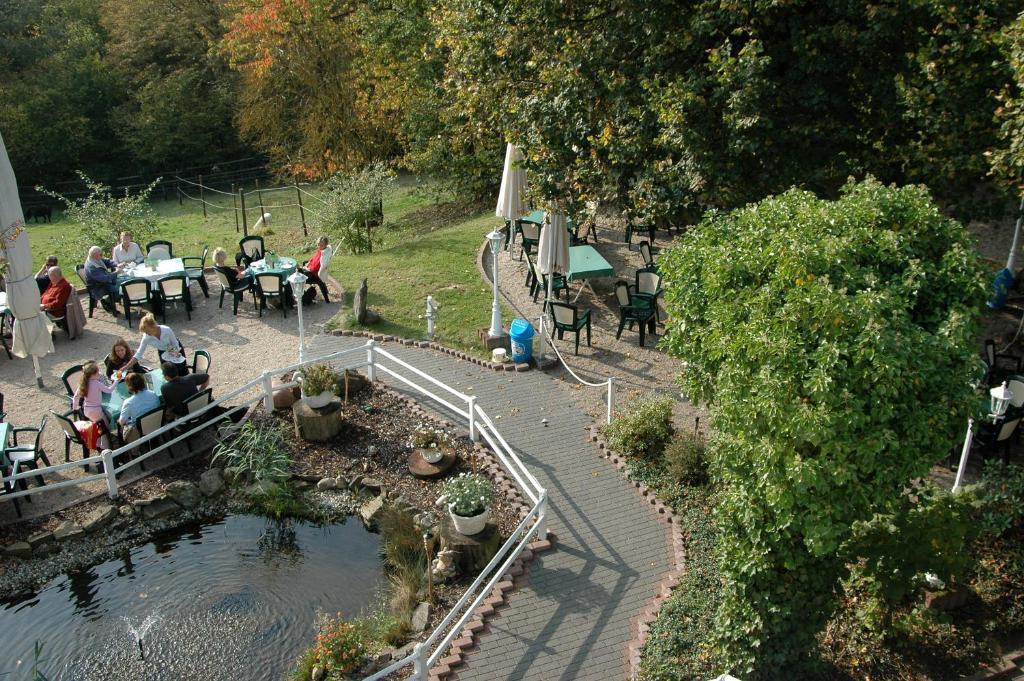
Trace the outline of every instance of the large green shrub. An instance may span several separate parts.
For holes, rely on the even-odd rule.
[[[716,515],[722,534],[718,552],[726,588],[718,619],[717,639],[724,664],[743,679],[764,678],[784,668],[794,676],[811,664],[816,635],[835,608],[837,592],[850,558],[843,549],[855,524],[896,509],[911,480],[923,476],[959,433],[972,396],[969,381],[976,360],[974,342],[979,308],[985,294],[983,270],[962,226],[942,215],[923,187],[890,188],[872,180],[847,186],[836,202],[795,189],[727,214],[713,212],[661,257],[670,323],[665,347],[685,363],[680,382],[686,394],[708,405],[717,434],[712,441],[711,474],[723,487]]]
[[[706,483],[708,478],[707,443],[704,437],[698,433],[681,432],[677,434],[664,450],[664,463],[666,471],[675,482],[693,485],[700,485]]]
[[[336,174],[326,182],[320,195],[321,204],[316,207],[314,226],[321,233],[329,235],[336,246],[342,246],[353,254],[372,252],[375,238],[372,229],[382,225],[381,203],[384,195],[394,184],[395,175],[385,164],[378,162],[367,166],[357,172]]]
[[[602,428],[602,432],[612,450],[628,456],[641,456],[652,457],[659,456],[673,433],[672,420],[672,402],[670,398],[649,394],[635,401],[615,418],[613,422]]]
[[[981,483],[976,490],[980,501],[977,511],[978,520],[981,530],[995,537],[1000,536],[1024,523],[1024,465],[1018,463],[1006,464],[999,462],[987,462],[983,470]]]

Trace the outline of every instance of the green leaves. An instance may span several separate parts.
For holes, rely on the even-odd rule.
[[[725,486],[717,517],[722,528],[721,565],[729,581],[720,615],[740,625],[746,635],[720,629],[719,640],[735,669],[766,670],[802,665],[818,631],[834,607],[834,596],[849,559],[843,550],[854,527],[896,507],[911,480],[923,475],[957,435],[971,398],[970,381],[977,316],[984,294],[983,270],[962,226],[940,214],[923,187],[890,187],[870,180],[846,186],[837,201],[825,201],[796,189],[729,213],[712,213],[661,256],[671,328],[663,346],[685,363],[680,383],[685,393],[709,405],[717,434],[712,442],[711,474]]]

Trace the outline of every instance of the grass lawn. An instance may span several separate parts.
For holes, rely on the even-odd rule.
[[[329,272],[346,288],[345,307],[331,323],[334,328],[357,328],[351,313],[352,296],[364,277],[368,279],[369,304],[384,320],[372,328],[383,333],[412,338],[425,338],[426,326],[424,315],[426,295],[432,295],[441,307],[434,335],[437,342],[482,356],[486,354],[476,338],[476,329],[490,325],[491,288],[480,278],[475,259],[484,236],[500,221],[489,212],[483,213],[435,197],[411,180],[403,177],[384,200],[385,227],[377,231],[380,241],[373,254],[355,255],[336,253]],[[201,255],[203,245],[225,247],[232,261],[242,231],[236,232],[232,196],[206,192],[205,200],[221,208],[209,207],[205,219],[199,202],[155,201],[151,204],[158,217],[158,238],[173,242],[175,255]],[[317,234],[314,224],[317,199],[303,194],[309,237],[303,233],[294,190],[263,192],[264,210],[271,214],[271,234],[264,233],[268,249],[304,261],[314,251]],[[57,255],[67,274],[73,271],[69,264],[83,262],[85,254],[68,250],[61,238],[76,227],[55,211],[53,224],[29,224],[28,229],[36,269],[50,252]],[[260,214],[255,195],[246,198],[249,227]],[[503,320],[507,325],[511,317],[505,309]],[[102,244],[108,255],[111,244]],[[315,195],[319,189],[306,188]]]

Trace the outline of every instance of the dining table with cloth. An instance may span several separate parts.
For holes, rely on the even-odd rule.
[[[244,271],[243,276],[252,276],[255,280],[255,276],[262,274],[277,274],[282,275],[285,279],[296,271],[297,267],[297,262],[294,258],[282,256],[278,256],[276,266],[272,268],[268,266],[265,258],[251,262],[248,268]]]
[[[172,258],[156,261],[154,268],[145,263],[130,264],[119,273],[116,281],[118,288],[124,282],[134,278],[142,278],[150,281],[152,290],[159,293],[158,280],[166,276],[179,274],[188,277],[182,258]]]
[[[102,394],[102,407],[109,421],[112,425],[116,424],[121,414],[121,410],[124,402],[130,395],[124,380],[117,381],[114,391],[108,394]],[[154,392],[163,404],[163,399],[161,391],[162,386],[167,382],[160,369],[149,371],[142,375],[148,389]]]

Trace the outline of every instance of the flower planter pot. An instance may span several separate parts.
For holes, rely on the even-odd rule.
[[[325,391],[315,395],[309,395],[303,394],[303,400],[311,409],[319,409],[329,405],[335,394],[331,391]]]
[[[419,450],[424,460],[428,463],[435,464],[442,460],[445,454],[444,450],[434,447],[429,448],[422,448]]]
[[[484,530],[490,517],[491,512],[491,508],[485,508],[483,512],[475,516],[467,517],[458,515],[449,509],[449,514],[452,521],[457,532],[463,535],[470,536],[480,533]]]

